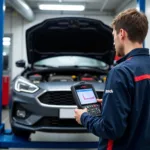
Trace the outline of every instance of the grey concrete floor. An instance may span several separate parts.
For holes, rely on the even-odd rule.
[[[89,133],[79,134],[63,134],[65,133],[61,134],[55,133],[36,132],[36,133],[31,135],[31,140],[34,141],[58,141],[69,142],[80,141],[78,142],[85,141],[90,141],[90,142],[94,141],[98,141],[98,138],[95,136]],[[4,110],[3,108],[2,115],[2,122],[5,123],[5,127],[6,129],[10,129],[9,118],[9,114],[8,116],[9,111],[6,107]],[[16,148],[14,149],[10,148],[10,150],[39,150],[38,148],[34,149],[19,149],[21,148],[17,149]],[[96,150],[94,149],[88,149],[91,150]],[[42,150],[46,150],[44,149],[39,149]],[[76,149],[71,149],[74,150],[78,150]],[[70,149],[66,149],[64,150],[68,150]],[[51,150],[53,149],[48,149]],[[4,150],[3,148],[2,150]],[[54,150],[56,150],[55,148]],[[82,150],[84,150],[83,148]],[[88,150],[87,148],[86,150]]]

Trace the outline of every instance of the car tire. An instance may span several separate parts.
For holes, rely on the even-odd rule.
[[[13,127],[12,128],[12,133],[16,136],[18,136],[25,139],[29,139],[31,134],[31,132],[27,130],[17,129]]]

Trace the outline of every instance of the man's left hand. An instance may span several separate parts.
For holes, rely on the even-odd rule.
[[[80,119],[82,114],[85,112],[87,112],[87,108],[83,109],[75,109],[75,118],[78,123],[81,124],[81,123]]]

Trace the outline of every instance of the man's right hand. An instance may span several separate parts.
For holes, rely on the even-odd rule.
[[[102,103],[102,99],[97,99],[97,100],[101,105]]]

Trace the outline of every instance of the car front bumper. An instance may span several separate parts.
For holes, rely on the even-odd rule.
[[[24,130],[28,130],[32,132],[38,131],[61,132],[87,132],[87,130],[76,122],[73,114],[72,117],[68,118],[67,115],[71,116],[69,115],[71,114],[66,114],[66,118],[64,117],[62,118],[60,114],[60,110],[63,109],[63,110],[68,109],[72,110],[73,113],[74,111],[74,109],[78,107],[75,105],[49,105],[43,104],[39,101],[38,97],[40,97],[46,91],[42,90],[36,93],[36,95],[26,94],[16,93],[18,92],[14,91],[13,96],[10,117],[11,121],[11,125],[12,127]],[[24,111],[25,111],[26,115],[26,117],[24,118],[18,117],[17,114],[17,110]]]

